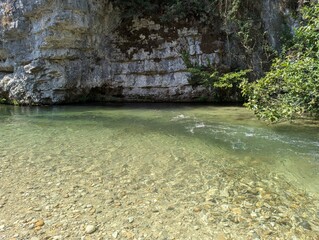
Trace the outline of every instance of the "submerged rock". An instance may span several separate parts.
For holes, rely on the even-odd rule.
[[[88,225],[87,227],[86,225],[85,231],[87,234],[91,234],[95,232],[97,229],[95,225]]]
[[[302,221],[299,225],[303,227],[303,228],[308,230],[312,230],[312,228],[310,224],[308,224],[310,223],[306,221]]]

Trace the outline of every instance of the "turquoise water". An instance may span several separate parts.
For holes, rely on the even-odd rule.
[[[112,234],[118,231],[122,240],[127,234],[145,239],[213,239],[209,236],[221,236],[215,239],[258,239],[268,239],[270,232],[275,239],[316,239],[319,233],[319,214],[317,198],[319,194],[319,126],[314,124],[291,124],[269,125],[259,121],[246,109],[239,107],[224,107],[192,105],[146,104],[91,106],[21,107],[0,105],[0,239],[11,239],[18,232],[21,239],[30,239],[35,233],[30,224],[38,218],[44,218],[45,223],[40,238],[61,235],[68,239],[80,239],[86,223],[94,222],[100,227],[93,239],[112,238]],[[128,220],[133,216],[137,225],[133,229]],[[9,227],[1,233],[1,224]]]
[[[256,120],[246,109],[238,107],[193,106],[181,105],[138,105],[92,106],[36,107],[33,108],[5,106],[0,105],[0,157],[8,159],[23,159],[36,162],[57,161],[68,163],[74,161],[83,161],[85,165],[91,161],[96,162],[101,167],[105,164],[115,165],[119,162],[130,161],[130,158],[141,158],[136,161],[142,166],[147,165],[150,160],[152,165],[158,167],[156,161],[157,156],[170,154],[176,158],[184,159],[180,164],[187,165],[187,154],[209,155],[217,162],[224,161],[235,165],[242,164],[262,170],[267,167],[270,171],[283,173],[288,178],[306,189],[315,193],[319,192],[319,159],[319,128],[315,126],[289,125],[269,126]],[[167,165],[180,163],[172,162],[169,157],[162,164]],[[120,151],[119,156],[110,153]],[[122,157],[127,159],[118,159]]]

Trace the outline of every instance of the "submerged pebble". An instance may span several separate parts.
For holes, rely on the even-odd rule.
[[[97,229],[95,225],[88,225],[87,227],[86,225],[85,231],[87,234],[91,234],[95,232]]]
[[[42,227],[44,224],[44,220],[42,219],[40,219],[36,221],[34,225],[36,226],[34,227]]]
[[[118,237],[119,233],[118,231],[114,231],[112,234],[112,237],[115,239]]]
[[[312,230],[312,228],[310,224],[308,224],[310,223],[306,221],[302,221],[299,225],[303,227],[303,228],[308,230]]]
[[[13,120],[0,121],[0,136],[0,150],[1,157],[0,226],[0,238],[9,239],[71,239],[213,239],[221,240],[236,239],[315,239],[319,234],[319,200],[317,195],[308,194],[292,180],[274,170],[278,165],[272,157],[276,149],[268,152],[264,159],[259,158],[258,149],[253,149],[252,156],[246,157],[243,148],[233,150],[228,138],[237,138],[236,132],[245,127],[222,123],[210,124],[210,120],[192,119],[193,114],[188,114],[171,121],[172,117],[161,111],[155,119],[150,115],[136,114],[132,111],[123,116],[115,109],[94,119],[85,120],[96,108],[88,108],[87,111],[45,112],[49,116],[38,114],[8,116]],[[248,136],[250,144],[254,145],[255,137],[262,133],[259,128],[254,128],[254,136]],[[205,127],[194,128],[194,134],[187,133],[187,127],[192,127],[201,122],[205,122]],[[247,138],[244,133],[251,130],[244,129],[241,135]],[[285,160],[281,165],[289,163]],[[167,122],[160,122],[167,118]]]

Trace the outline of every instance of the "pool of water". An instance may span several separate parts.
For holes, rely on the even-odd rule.
[[[49,228],[67,232],[55,225],[66,212],[79,208],[86,214],[91,208],[97,208],[96,212],[108,211],[109,216],[89,216],[81,223],[69,219],[69,236],[79,237],[87,222],[95,222],[99,227],[96,233],[102,236],[122,236],[130,230],[134,237],[149,239],[174,237],[178,239],[204,239],[211,234],[216,234],[226,239],[236,232],[238,227],[242,222],[231,221],[227,228],[216,207],[221,211],[248,219],[250,215],[262,215],[257,208],[260,200],[264,205],[270,194],[268,206],[280,203],[292,213],[287,218],[295,219],[288,231],[275,228],[276,220],[269,221],[269,228],[280,237],[306,236],[310,238],[318,233],[318,224],[319,212],[316,203],[319,192],[319,127],[315,125],[296,124],[267,125],[256,120],[252,114],[242,107],[228,107],[156,104],[91,106],[22,107],[0,105],[0,176],[3,184],[0,188],[0,220],[3,219],[3,236],[7,238],[16,227],[17,222],[24,227],[23,222],[35,221],[37,217],[45,218],[44,211],[52,212],[56,203],[54,199],[61,205],[66,201],[65,210],[58,210],[43,228],[35,232],[21,231],[17,239],[34,234],[47,234]],[[255,226],[250,232],[244,231],[240,236],[245,240],[248,236],[262,239],[264,232]],[[130,224],[140,221],[140,225],[134,230],[123,228],[120,218],[129,219]],[[292,205],[306,202],[308,204],[302,214],[294,211]],[[147,224],[157,226],[154,222],[158,224],[156,233],[146,231]],[[243,205],[246,200],[251,201],[254,208],[244,213],[248,207]],[[217,226],[214,233],[207,227],[213,223]],[[16,216],[9,216],[10,208],[15,208]],[[241,200],[236,200],[244,185],[246,190],[242,192]],[[192,230],[184,229],[189,221]],[[303,232],[290,232],[300,227]],[[303,199],[297,201],[298,196],[306,195]],[[211,209],[211,204],[219,204]],[[248,228],[244,224],[240,230]],[[75,232],[76,225],[81,226]],[[291,200],[288,195],[294,196]]]

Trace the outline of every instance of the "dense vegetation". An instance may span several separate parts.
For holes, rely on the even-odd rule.
[[[200,64],[196,61],[192,61],[188,53],[183,51],[182,57],[185,64],[190,75],[188,82],[194,86],[202,85],[213,89],[214,99],[219,102],[223,102],[231,100],[238,101],[240,97],[240,84],[244,81],[248,81],[247,74],[252,70],[240,70],[227,72],[223,72],[213,65],[209,61],[204,65]]]
[[[243,92],[248,98],[247,106],[254,111],[259,118],[275,122],[283,120],[291,120],[295,118],[304,116],[319,117],[319,3],[314,3],[309,6],[304,7],[301,11],[302,15],[302,20],[299,27],[296,30],[292,46],[283,51],[282,56],[275,59],[269,72],[262,78],[254,83],[250,84],[246,81],[243,82]]]

